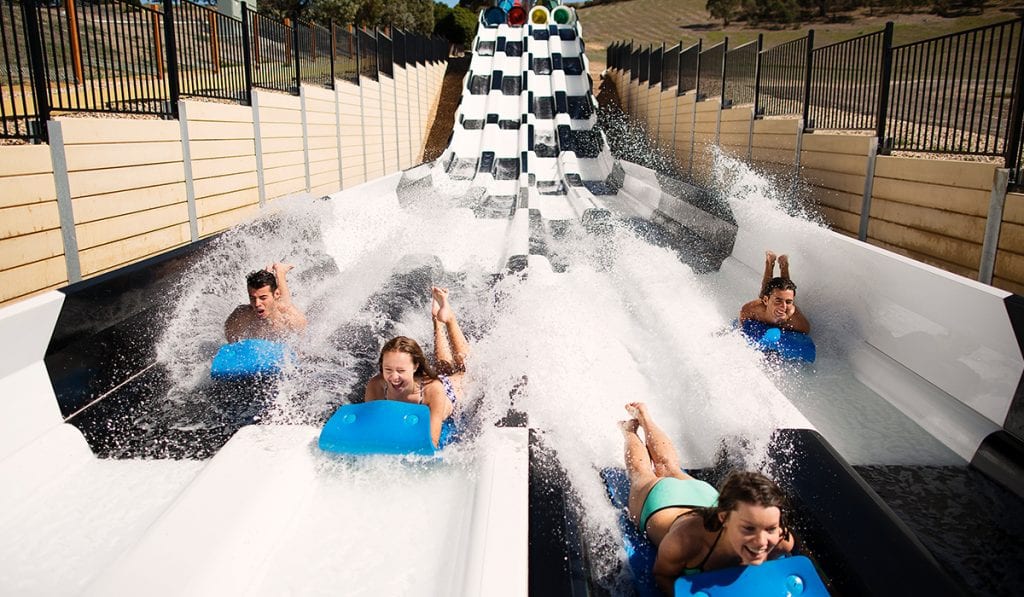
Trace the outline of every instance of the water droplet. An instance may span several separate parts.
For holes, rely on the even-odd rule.
[[[803,593],[805,585],[803,579],[797,575],[789,575],[786,579],[787,596],[795,596]]]

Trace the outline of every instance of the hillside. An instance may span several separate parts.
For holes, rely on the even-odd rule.
[[[618,2],[577,9],[592,66],[592,72],[601,72],[605,58],[603,50],[612,42],[631,39],[638,44],[665,43],[669,46],[681,41],[685,48],[703,38],[705,46],[712,45],[728,37],[731,48],[756,39],[759,33],[764,34],[764,45],[768,48],[806,35],[806,29],[814,29],[816,47],[879,30],[890,20],[895,23],[894,43],[901,44],[1012,19],[1024,13],[1024,0],[995,0],[989,3],[981,14],[955,18],[945,18],[925,12],[880,14],[864,10],[841,14],[829,20],[809,21],[793,27],[765,26],[754,28],[742,22],[732,23],[723,30],[721,21],[712,18],[705,8],[706,0],[622,0]]]

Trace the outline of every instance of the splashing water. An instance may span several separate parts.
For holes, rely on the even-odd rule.
[[[672,249],[651,245],[626,225],[614,225],[602,235],[588,234],[571,224],[544,242],[559,258],[559,274],[541,257],[533,256],[525,273],[501,274],[508,220],[479,218],[444,193],[431,189],[413,197],[323,201],[300,197],[278,203],[278,210],[223,235],[208,251],[207,258],[184,278],[158,352],[173,381],[168,400],[177,413],[195,408],[196,389],[208,383],[209,359],[223,340],[223,319],[244,297],[244,273],[278,260],[296,264],[288,279],[296,304],[308,314],[309,330],[293,344],[300,357],[280,380],[267,418],[274,423],[321,424],[338,405],[361,398],[366,380],[375,373],[379,347],[397,334],[412,336],[431,352],[430,285],[446,286],[472,348],[464,408],[476,411],[480,435],[453,448],[452,454],[471,462],[470,453],[487,451],[489,428],[512,407],[528,413],[530,425],[556,453],[583,510],[585,539],[594,558],[595,576],[619,583],[622,558],[616,512],[608,502],[598,470],[622,464],[622,438],[615,421],[626,418],[624,403],[642,400],[677,445],[686,467],[711,467],[724,449],[733,463],[756,468],[762,463],[774,429],[809,426],[806,418],[778,390],[804,399],[801,408],[836,388],[804,383],[805,376],[772,369],[730,327],[741,304],[755,295],[760,271],[736,281],[714,274],[697,276]],[[829,237],[821,227],[794,211],[785,192],[737,160],[720,153],[713,160],[717,192],[728,202],[741,231],[758,230],[758,240],[790,254],[797,277],[809,290],[801,294],[801,308],[813,317],[821,355],[817,371],[831,383],[850,374],[830,368],[843,357],[843,338],[852,336],[849,320],[832,296],[849,285],[820,274]]]

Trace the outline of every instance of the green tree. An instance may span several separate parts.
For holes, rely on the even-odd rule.
[[[724,27],[727,27],[738,9],[740,2],[739,0],[707,0],[706,8],[713,18],[722,19]]]
[[[310,5],[307,15],[310,19],[319,23],[325,24],[331,21],[340,25],[345,25],[355,23],[355,16],[360,4],[360,0],[314,0]]]
[[[465,45],[471,42],[475,35],[478,22],[476,13],[461,6],[456,6],[436,24],[435,32],[444,37],[451,43]]]

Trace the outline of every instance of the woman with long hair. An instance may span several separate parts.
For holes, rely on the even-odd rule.
[[[628,514],[658,550],[652,573],[661,590],[671,595],[674,581],[679,576],[739,565],[757,565],[792,551],[794,542],[785,521],[786,500],[784,493],[771,479],[757,472],[737,471],[729,474],[717,490],[706,482],[694,478],[683,471],[678,454],[670,439],[652,420],[644,403],[634,402],[625,407],[633,418],[619,423],[625,439],[625,461],[630,483]],[[644,439],[637,433],[642,427]]]
[[[382,400],[394,400],[427,405],[430,411],[430,428],[432,440],[436,448],[440,440],[443,421],[453,414],[456,402],[463,394],[462,384],[466,369],[465,365],[469,350],[469,345],[459,326],[455,314],[448,301],[448,289],[432,287],[432,316],[434,332],[434,351],[435,363],[431,365],[418,342],[402,335],[391,339],[381,349],[378,373],[368,381],[364,394],[365,401]]]

